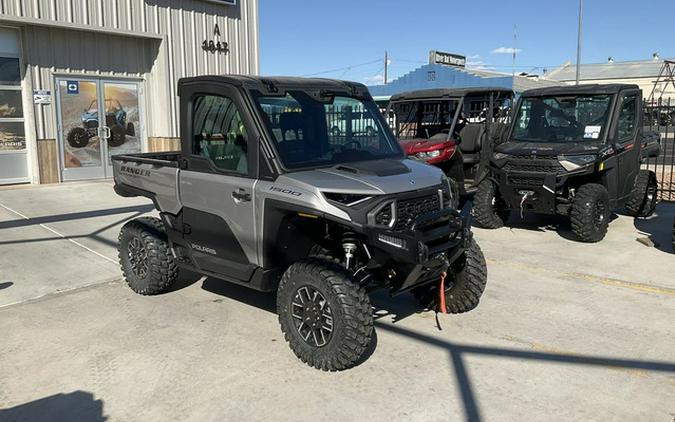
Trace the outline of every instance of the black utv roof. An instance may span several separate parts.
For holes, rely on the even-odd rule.
[[[489,94],[491,92],[502,94],[512,95],[514,93],[511,89],[500,87],[469,87],[467,88],[449,88],[429,89],[410,91],[393,95],[390,99],[390,102],[399,101],[433,99],[452,98],[460,98],[469,95]]]
[[[558,86],[538,88],[524,91],[521,96],[524,97],[534,97],[558,95],[577,95],[608,94],[615,94],[621,91],[629,89],[639,89],[638,85],[632,84],[585,84],[581,85]]]
[[[311,78],[280,76],[268,76],[232,75],[207,75],[203,76],[182,78],[178,81],[178,88],[179,94],[182,87],[188,84],[197,84],[209,82],[224,83],[250,90],[257,90],[270,95],[278,94],[283,95],[284,91],[295,90],[321,90],[350,93],[356,96],[370,99],[371,97],[367,88],[364,84],[354,82],[322,78]]]

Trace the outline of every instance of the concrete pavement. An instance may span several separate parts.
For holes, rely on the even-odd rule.
[[[15,283],[0,290],[0,304],[22,302],[0,308],[3,333],[0,345],[0,410],[0,417],[42,421],[47,414],[62,420],[282,420],[305,421],[330,420],[621,420],[670,421],[675,415],[675,287],[675,256],[666,240],[674,207],[660,204],[656,218],[636,222],[622,215],[611,223],[607,240],[590,246],[572,241],[564,221],[531,217],[496,231],[475,230],[489,263],[489,284],[479,308],[465,315],[441,316],[442,332],[436,329],[433,313],[417,313],[413,299],[407,295],[391,299],[379,292],[372,297],[377,313],[377,338],[367,359],[357,367],[341,373],[324,373],[307,367],[296,359],[282,338],[274,312],[274,295],[258,293],[220,281],[185,274],[174,292],[152,298],[135,295],[120,280],[113,246],[122,221],[149,210],[147,200],[116,198],[106,182],[0,190],[0,284]],[[651,238],[658,246],[649,248],[635,239]]]

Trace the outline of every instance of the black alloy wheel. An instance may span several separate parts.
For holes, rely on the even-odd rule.
[[[324,296],[312,286],[302,286],[296,290],[291,303],[291,312],[295,328],[302,339],[309,345],[313,347],[324,347],[330,340],[333,333],[333,314],[330,306]]]

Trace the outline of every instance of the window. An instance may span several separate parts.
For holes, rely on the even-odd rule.
[[[12,85],[19,86],[21,81],[19,58],[13,57],[0,57],[0,85]]]
[[[383,121],[376,104],[372,101],[339,95],[327,95],[322,91],[311,92],[289,91],[285,96],[273,97],[256,96],[257,102],[265,116],[280,156],[285,166],[291,168],[329,166],[345,163],[402,156],[400,148]]]
[[[625,97],[622,103],[619,117],[617,133],[619,141],[623,141],[632,139],[636,127],[637,113],[637,97],[633,95],[634,96]]]
[[[192,147],[192,153],[209,159],[218,169],[241,174],[248,174],[247,139],[247,133],[236,106],[233,101],[225,97],[208,95],[197,97],[193,104]]]

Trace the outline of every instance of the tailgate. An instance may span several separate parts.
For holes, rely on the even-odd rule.
[[[179,169],[175,162],[171,161],[155,160],[132,156],[115,156],[112,160],[115,185],[115,191],[122,196],[144,196],[152,199],[158,209],[163,212],[178,213],[181,207],[178,192],[178,179]]]

